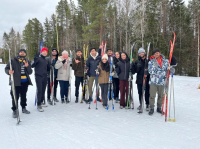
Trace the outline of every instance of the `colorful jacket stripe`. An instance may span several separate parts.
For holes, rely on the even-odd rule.
[[[165,85],[166,78],[168,65],[169,61],[170,60],[164,59],[166,58],[162,55],[161,55],[163,60],[162,65],[162,69],[156,59],[151,59],[148,64],[148,71],[150,75],[150,79],[149,84],[161,85]]]

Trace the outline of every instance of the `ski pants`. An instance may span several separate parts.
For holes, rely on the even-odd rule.
[[[150,108],[154,108],[156,93],[158,93],[157,104],[157,108],[161,108],[162,104],[162,102],[164,94],[164,86],[152,84],[150,86],[150,99],[149,100],[150,104]]]
[[[23,82],[25,83],[21,83],[21,86],[15,86],[15,91],[17,106],[18,108],[18,103],[19,95],[20,93],[21,99],[20,104],[22,108],[25,108],[27,105],[27,100],[26,96],[28,89],[28,82]],[[16,107],[13,94],[12,87],[11,88],[10,94],[12,98],[12,106],[11,108],[14,112],[16,109]]]
[[[103,102],[103,106],[107,106],[108,96],[108,85],[109,87],[108,83],[104,83],[106,84],[99,84],[101,88],[102,98]]]
[[[75,79],[75,96],[78,97],[79,97],[79,91],[80,83],[83,87],[83,77],[80,77],[76,76]]]
[[[145,92],[145,99],[146,105],[149,105],[149,95],[150,97],[149,92],[149,85],[150,84],[146,83]],[[139,95],[139,100],[141,106],[141,100],[143,95],[142,94],[143,88],[143,84],[137,84],[138,93]]]
[[[113,89],[114,95],[114,99],[119,98],[119,79],[117,78],[113,78]]]
[[[92,95],[93,91],[92,93],[93,89],[93,83],[95,80],[95,86],[96,84],[96,77],[89,77],[89,97],[92,98]],[[99,92],[97,96],[99,97]]]
[[[67,100],[68,96],[68,93],[69,81],[65,81],[59,80],[60,88],[60,94],[62,102],[66,97]]]
[[[50,82],[50,78],[48,78],[47,85],[47,99],[50,99],[51,91]],[[57,90],[58,82],[57,78],[54,78],[54,96],[55,98],[57,94]]]
[[[38,76],[37,74],[36,79],[37,93],[37,104],[39,107],[44,100],[45,98],[45,93],[47,82],[47,76]]]
[[[120,80],[120,91],[121,95],[120,100],[120,106],[124,106],[123,107],[127,106],[128,93],[129,89],[129,81]],[[125,93],[126,95],[126,100],[125,97]]]

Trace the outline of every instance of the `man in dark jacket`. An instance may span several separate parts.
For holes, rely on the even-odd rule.
[[[43,112],[44,110],[42,109],[42,105],[41,105],[43,102],[45,97],[44,96],[46,88],[47,82],[47,76],[48,72],[50,69],[50,65],[46,59],[44,58],[46,57],[48,53],[48,49],[45,47],[41,49],[41,53],[40,55],[38,54],[35,55],[34,60],[32,63],[32,67],[35,68],[35,75],[37,90],[37,108],[39,112]]]
[[[8,76],[9,75],[13,74],[15,89],[15,91],[17,103],[18,104],[19,94],[21,95],[21,101],[22,113],[30,114],[30,113],[26,108],[27,104],[27,100],[26,96],[28,89],[28,85],[32,85],[31,79],[30,79],[29,75],[32,74],[32,71],[30,63],[25,57],[26,57],[26,50],[22,49],[20,50],[19,51],[18,56],[15,57],[11,59],[12,70],[10,70],[10,60],[7,64],[5,68],[5,72]],[[13,93],[12,88],[10,93],[12,98],[12,108],[11,108],[13,111],[13,118],[16,118],[17,116],[16,110],[18,106],[18,105],[15,105]],[[11,80],[9,84],[11,85]]]
[[[74,70],[75,80],[75,89],[76,87],[75,93],[76,99],[75,103],[78,103],[79,91],[80,82],[83,86],[84,69],[84,59],[82,55],[82,50],[78,49],[76,51],[76,57],[77,58],[73,59],[72,64],[72,69]],[[84,96],[83,99],[84,101]]]
[[[137,73],[136,82],[138,90],[140,106],[136,109],[141,110],[142,100],[141,101],[143,94],[142,95],[143,90],[143,80],[144,76],[145,68],[146,67],[146,72],[148,72],[148,63],[146,57],[146,53],[144,49],[142,48],[141,47],[138,51],[138,61],[137,59],[134,65],[134,73]],[[145,90],[145,97],[146,107],[146,111],[149,111],[150,110],[149,103],[149,79],[150,75],[148,74],[147,76]],[[145,65],[146,63],[146,66]]]
[[[57,49],[53,48],[52,51],[52,60],[51,57],[47,57],[46,59],[47,59],[49,64],[52,66],[51,68],[48,72],[47,78],[48,76],[47,85],[47,100],[50,105],[52,105],[52,101],[50,99],[51,92],[50,79],[50,73],[51,73],[50,71],[53,71],[54,68],[54,80],[53,79],[54,83],[54,88],[53,95],[53,99],[55,102],[59,102],[60,101],[56,98],[57,90],[58,83],[57,78],[57,72],[58,70],[54,67],[56,62],[57,62],[59,53],[58,53]]]
[[[92,92],[93,82],[95,81],[96,77],[96,73],[95,69],[96,70],[98,65],[99,65],[100,60],[101,62],[101,55],[100,57],[98,52],[96,52],[96,48],[91,48],[90,51],[90,56],[87,61],[86,64],[86,70],[89,77],[89,98],[87,102],[91,102],[92,100]],[[100,101],[99,96],[98,94],[97,102],[98,101]]]

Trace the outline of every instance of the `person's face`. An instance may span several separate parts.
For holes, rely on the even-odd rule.
[[[43,51],[41,54],[45,57],[46,57],[48,53],[46,52],[48,51]]]
[[[96,50],[94,49],[91,50],[91,55],[96,56]]]
[[[68,57],[68,55],[66,54],[64,54],[62,55],[63,59],[67,59]]]
[[[116,51],[115,56],[118,60],[120,58],[120,54],[117,52]]]
[[[121,56],[121,57],[124,61],[126,58],[126,54],[122,53]]]
[[[80,51],[79,51],[75,54],[80,57],[82,56],[82,52]]]
[[[103,63],[106,63],[107,61],[106,57],[105,59],[104,57],[102,60]]]
[[[113,51],[112,50],[108,50],[107,53],[110,57],[111,56],[113,55]]]
[[[24,57],[26,56],[26,53],[24,51],[20,51],[22,52],[19,52],[19,56]]]
[[[140,55],[139,56],[142,58],[146,55],[144,54],[146,53],[142,52],[138,54]]]
[[[156,59],[160,57],[161,53],[160,52],[156,52],[154,55],[154,56]]]
[[[57,55],[57,51],[55,50],[53,50],[52,53],[53,56],[56,56]]]

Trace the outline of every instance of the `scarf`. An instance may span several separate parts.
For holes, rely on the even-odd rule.
[[[110,66],[108,61],[105,63],[104,64],[101,60],[101,64],[102,70],[103,70],[107,72],[111,71],[110,70]]]

